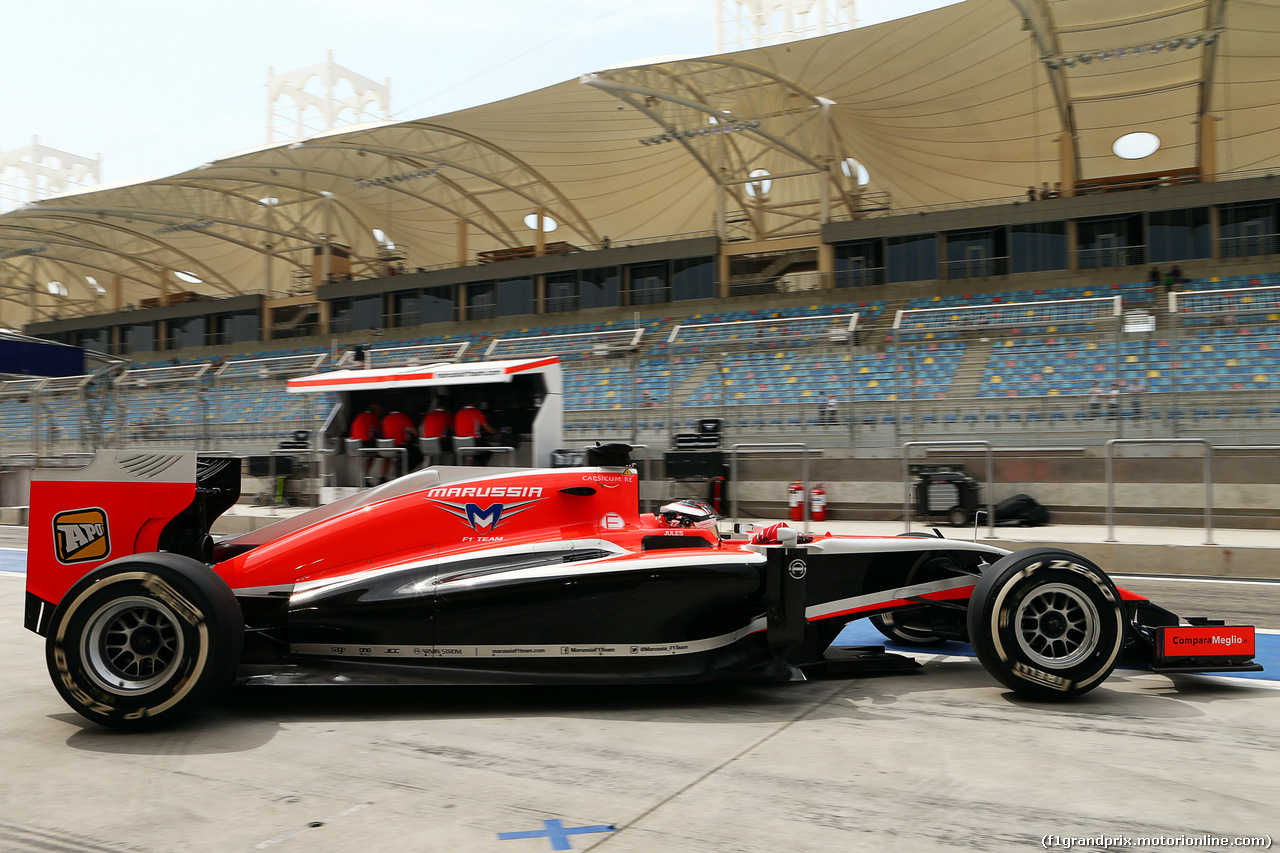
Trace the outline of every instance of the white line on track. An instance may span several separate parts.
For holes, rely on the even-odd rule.
[[[1114,574],[1110,576],[1114,579],[1134,581],[1148,581],[1171,582],[1213,584],[1247,585],[1276,587],[1280,586],[1280,580],[1243,580],[1204,578],[1188,578],[1163,575],[1128,575]]]

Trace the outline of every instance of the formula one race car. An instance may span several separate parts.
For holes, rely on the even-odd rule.
[[[552,469],[443,468],[421,471],[253,532],[214,543],[208,528],[240,495],[238,459],[182,452],[101,451],[87,468],[36,470],[32,485],[25,625],[47,638],[47,662],[54,684],[71,707],[92,721],[126,730],[152,727],[189,714],[234,680],[279,684],[354,683],[672,683],[734,678],[797,682],[809,673],[914,668],[915,662],[874,647],[829,649],[845,624],[867,616],[897,644],[926,645],[952,640],[971,641],[982,664],[996,679],[1020,694],[1047,700],[1074,697],[1098,686],[1122,660],[1163,672],[1253,670],[1253,628],[1184,620],[1115,584],[1091,561],[1070,552],[1040,548],[1015,552],[923,534],[898,537],[807,536],[779,524],[736,538],[718,533],[715,513],[699,501],[674,501],[655,514],[639,513],[638,478],[624,444],[590,450],[587,467]]]

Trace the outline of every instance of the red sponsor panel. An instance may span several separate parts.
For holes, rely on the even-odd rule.
[[[155,551],[164,525],[189,505],[195,495],[195,483],[153,483],[32,480],[28,535],[27,590],[55,605],[75,582],[102,563],[135,553]]]
[[[1230,657],[1249,658],[1255,655],[1254,627],[1249,626],[1180,626],[1161,628],[1160,646],[1162,658],[1166,659],[1192,657]]]
[[[291,533],[218,565],[218,571],[234,589],[320,580],[489,547],[521,546],[551,540],[570,540],[605,535],[635,537],[639,528],[637,476],[633,473],[566,469],[562,472],[483,476],[470,480],[433,486],[329,518]]]

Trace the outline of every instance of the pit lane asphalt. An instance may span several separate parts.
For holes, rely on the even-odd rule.
[[[15,853],[294,851],[363,853],[582,850],[627,852],[1024,850],[1039,847],[1043,836],[1280,835],[1276,791],[1280,789],[1280,685],[1196,676],[1170,678],[1122,670],[1080,701],[1058,705],[1028,702],[999,687],[958,644],[927,655],[918,673],[856,678],[822,678],[786,686],[714,685],[654,688],[240,688],[176,729],[124,736],[87,724],[64,705],[48,680],[41,639],[22,629],[22,577],[0,567],[0,646],[9,665],[0,675],[4,774],[0,774],[0,850]],[[1234,618],[1236,604],[1249,604],[1260,628],[1280,629],[1280,584],[1201,583],[1145,577],[1120,582],[1182,613]],[[0,548],[26,544],[0,530]]]

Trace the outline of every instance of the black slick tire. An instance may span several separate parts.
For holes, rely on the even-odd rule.
[[[194,712],[231,681],[242,654],[244,626],[238,603],[225,582],[203,563],[174,553],[134,555],[103,565],[78,581],[64,596],[51,621],[46,644],[47,664],[55,686],[66,702],[82,716],[98,724],[122,730],[143,730],[170,724]]]
[[[983,573],[970,599],[967,617],[968,632],[978,659],[992,676],[1020,695],[1043,700],[1061,700],[1076,697],[1100,685],[1119,662],[1124,641],[1124,613],[1119,593],[1110,578],[1092,562],[1072,552],[1050,548],[1030,548],[1003,557]]]

